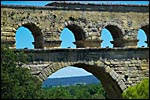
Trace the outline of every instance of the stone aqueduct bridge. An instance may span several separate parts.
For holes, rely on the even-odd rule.
[[[32,75],[36,76],[42,81],[43,81],[53,73],[60,69],[68,66],[72,66],[80,68],[82,68],[87,71],[91,73],[100,80],[105,90],[109,97],[110,98],[120,98],[122,92],[127,88],[140,82],[143,78],[148,77],[149,77],[149,48],[97,48],[88,48],[68,49],[60,49],[57,48],[53,49],[45,49],[47,50],[41,49],[35,49],[31,50],[27,49],[23,49],[23,50],[28,56],[28,64],[20,64],[20,66],[25,67],[26,67],[31,70]]]
[[[19,6],[1,5],[1,44],[10,44],[10,48],[16,49],[15,42],[15,36],[17,29],[21,26],[28,28],[32,32],[35,42],[32,44],[36,45],[34,50],[26,49],[22,50],[28,55],[28,64],[18,64],[23,67],[28,67],[31,71],[32,75],[37,76],[42,82],[50,75],[56,71],[64,67],[71,65],[77,67],[82,68],[96,76],[101,82],[110,99],[111,98],[120,98],[123,91],[130,86],[136,84],[146,77],[149,77],[149,48],[137,48],[137,34],[139,29],[143,29],[147,36],[147,41],[149,46],[149,6],[135,5],[110,5],[78,4],[71,4],[53,3],[48,6],[43,7],[23,6]],[[65,27],[72,31],[75,37],[77,49],[59,49],[61,43],[60,36],[61,32]],[[103,28],[107,28],[111,32],[113,39],[114,48],[100,48],[100,43],[103,41],[99,38],[101,37],[101,32]]]

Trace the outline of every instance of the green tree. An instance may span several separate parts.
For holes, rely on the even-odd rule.
[[[122,97],[126,99],[149,99],[149,78],[146,78],[144,79],[138,84],[134,86],[129,87],[127,90],[122,93]]]
[[[2,46],[1,49],[1,98],[4,99],[28,99],[37,98],[41,98],[42,94],[41,93],[41,84],[39,80],[35,77],[34,77],[30,74],[30,70],[17,66],[18,63],[25,63],[26,59],[26,57],[24,53],[22,52],[13,52],[15,51],[8,48],[9,47]]]

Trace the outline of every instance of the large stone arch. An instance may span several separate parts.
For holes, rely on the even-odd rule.
[[[138,29],[138,30],[141,29],[145,32],[147,37],[147,41],[144,42],[148,43],[148,48],[149,46],[149,37],[150,39],[149,30],[149,23],[145,23],[141,24],[141,25]]]
[[[101,61],[95,61],[97,62],[92,61],[86,62],[88,61],[80,61],[76,62],[58,62],[49,64],[46,68],[41,71],[38,76],[41,81],[43,81],[49,77],[49,75],[50,75],[60,69],[68,66],[74,66],[80,68],[82,68],[87,71],[91,73],[100,80],[108,96],[108,98],[121,98],[121,93],[127,88],[124,82],[124,78],[121,78],[113,69],[106,65],[102,66],[100,65],[103,64],[101,65],[105,64]]]
[[[100,35],[101,37],[101,32],[103,28],[107,28],[106,29],[110,31],[108,32],[110,32],[112,36],[114,41],[111,41],[112,44],[114,44],[114,47],[123,47],[124,46],[123,43],[124,39],[123,41],[123,35],[124,33],[121,27],[119,27],[121,26],[115,23],[111,23],[107,22],[109,23],[104,24],[102,28],[101,27]]]
[[[19,23],[16,27],[17,30],[20,26],[24,26],[24,27],[29,29],[31,32],[34,38],[34,43],[33,43],[35,47],[35,49],[38,48],[43,48],[43,43],[44,43],[43,39],[43,35],[41,29],[35,24],[37,23],[29,22],[23,22]]]

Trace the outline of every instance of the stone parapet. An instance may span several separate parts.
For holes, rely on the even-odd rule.
[[[22,9],[36,9],[45,10],[43,9],[48,10],[71,10],[80,11],[84,10],[91,11],[106,11],[121,12],[131,12],[129,11],[138,12],[149,12],[149,8],[148,10],[149,5],[120,5],[122,4],[118,5],[109,4],[111,5],[106,4],[108,5],[104,4],[71,4],[67,3],[69,4],[65,3],[66,4],[60,3],[55,3],[45,6],[31,6],[15,5],[1,5],[1,8],[5,7],[6,8]],[[128,9],[124,9],[126,8],[128,7]],[[118,9],[119,8],[121,9]]]

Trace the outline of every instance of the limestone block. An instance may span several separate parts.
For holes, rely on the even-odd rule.
[[[123,74],[123,71],[121,71],[115,70],[115,72],[119,74]]]
[[[29,69],[30,69],[30,66],[25,64],[24,64],[20,67],[23,67]]]
[[[128,67],[128,70],[133,71],[137,70],[138,69],[134,66],[135,67]]]
[[[94,65],[94,61],[92,59],[90,62],[89,60],[89,65]]]
[[[135,67],[135,64],[130,64],[127,66],[131,67]]]
[[[123,79],[120,77],[119,77],[115,80],[118,82]]]
[[[137,70],[133,70],[131,73],[131,75],[135,74],[137,77],[137,74],[140,72]]]
[[[130,64],[132,62],[129,61],[125,61],[125,64]]]
[[[120,64],[119,63],[119,62],[111,60],[110,63],[114,65]]]
[[[1,40],[7,40],[7,37],[6,36],[2,36],[1,34]]]
[[[57,62],[59,68],[61,68],[61,63],[59,62]]]
[[[44,71],[42,71],[42,74],[44,78],[44,80],[48,78],[46,77],[48,77]]]
[[[113,76],[117,74],[116,73],[114,70],[111,70],[109,74],[111,75],[109,76]]]
[[[91,28],[91,31],[94,32],[98,32],[98,29],[96,28]]]
[[[56,63],[52,65],[56,67],[53,69],[58,70],[59,68],[59,67],[58,63]]]
[[[16,33],[14,32],[12,32],[11,35],[13,37],[15,37]]]
[[[50,67],[45,68],[47,69],[47,72],[50,76],[52,73],[52,72],[50,68]]]
[[[131,64],[135,64],[139,61],[136,60],[131,60]]]
[[[104,62],[108,65],[111,64],[110,61],[106,61]]]
[[[127,86],[123,84],[121,84],[120,87],[123,91],[127,88]]]
[[[15,38],[13,37],[7,37],[7,40],[10,41],[15,41]]]
[[[117,83],[120,85],[124,83],[123,80],[121,80]]]
[[[132,78],[136,79],[137,78],[137,74],[139,73],[132,73],[132,75],[130,77],[132,81]]]
[[[49,74],[48,68],[44,68],[43,73],[47,74],[45,75],[48,76],[49,76],[50,72]]]
[[[106,73],[110,73],[112,70],[108,65],[106,68],[105,66],[105,71]]]
[[[104,66],[104,63],[102,61],[98,61],[98,65],[102,67]]]
[[[92,38],[91,36],[92,40],[98,40],[100,38],[96,36],[92,36]]]
[[[71,62],[69,60],[68,62],[68,66],[71,66]]]
[[[45,79],[45,78],[41,72],[40,73],[39,75],[38,75],[40,79],[44,81]]]
[[[6,36],[11,36],[12,34],[12,32],[1,32],[1,35]]]
[[[30,66],[31,71],[41,71],[42,69],[35,67],[31,66],[33,67]]]
[[[93,32],[88,32],[88,36],[92,36],[93,34]]]
[[[89,23],[88,28],[92,28],[93,26],[93,24],[91,23]]]
[[[40,75],[38,74],[42,71],[32,71],[31,74],[34,75]]]
[[[16,32],[16,29],[12,27],[3,27],[2,26],[1,31],[10,32]]]
[[[52,65],[48,68],[50,68],[51,72],[55,72],[54,66]]]

